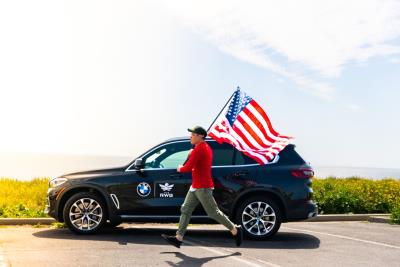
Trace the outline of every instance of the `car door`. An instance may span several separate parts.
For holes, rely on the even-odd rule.
[[[230,145],[225,143],[219,144],[213,140],[208,140],[207,142],[210,146],[212,150],[213,154],[212,167],[212,175],[214,183],[214,188],[213,195],[220,209],[223,205],[224,199],[226,199],[230,191],[229,184],[226,183],[226,177],[232,175],[233,169],[234,152],[234,148]],[[204,215],[206,214],[204,210],[200,204],[193,213],[195,215]]]
[[[182,165],[188,157],[188,154],[191,147],[189,140],[183,141],[176,141],[163,146],[159,152],[159,156],[152,160],[153,163],[148,163],[150,159],[146,159],[144,172],[150,177],[153,182],[154,188],[154,192],[153,207],[154,205],[153,214],[156,215],[180,215],[180,208],[184,201],[187,192],[191,184],[191,173],[178,173],[177,170],[178,165]],[[146,168],[147,164],[153,167]]]
[[[179,209],[182,204],[187,191],[191,183],[191,177],[190,173],[181,174],[176,171],[177,166],[185,161],[191,146],[188,140],[174,141],[162,144],[148,151],[141,157],[144,163],[144,167],[139,170],[131,166],[120,178],[114,179],[116,183],[108,189],[112,194],[116,195],[119,201],[119,213],[123,215],[146,215],[150,216],[165,215],[174,215],[179,214]]]

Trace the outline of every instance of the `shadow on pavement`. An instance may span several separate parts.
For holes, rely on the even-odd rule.
[[[170,261],[166,261],[167,264],[171,266],[201,266],[206,263],[212,260],[230,257],[233,256],[240,256],[241,254],[240,252],[230,253],[232,254],[219,256],[207,257],[199,258],[188,256],[181,252],[161,252],[161,254],[174,254],[177,258],[181,259],[181,261],[176,263]]]
[[[148,245],[167,245],[166,241],[161,236],[162,233],[173,235],[177,231],[174,229],[152,228],[128,228],[118,227],[113,229],[104,229],[96,234],[86,235],[80,235],[73,233],[67,229],[47,229],[33,233],[34,237],[42,238],[80,240],[87,240],[117,242],[121,245],[125,245],[130,243]],[[271,238],[265,241],[257,241],[246,239],[243,242],[241,248],[268,249],[268,248],[279,249],[314,249],[318,248],[320,244],[320,240],[316,237],[312,235],[304,233],[286,232],[279,232]],[[202,245],[206,245],[236,248],[233,239],[228,231],[220,230],[209,230],[189,229],[186,235],[192,241],[196,241]]]

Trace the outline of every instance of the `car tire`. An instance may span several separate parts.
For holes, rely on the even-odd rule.
[[[68,199],[64,207],[63,212],[64,220],[69,229],[74,232],[80,234],[91,234],[96,232],[100,230],[103,226],[107,219],[106,212],[106,206],[101,198],[95,194],[88,192],[81,192],[74,195]]]
[[[239,207],[236,214],[236,222],[242,226],[244,234],[248,237],[255,240],[265,240],[269,238],[275,234],[279,230],[282,220],[282,212],[277,204],[271,199],[267,197],[261,196],[255,196],[245,200]]]

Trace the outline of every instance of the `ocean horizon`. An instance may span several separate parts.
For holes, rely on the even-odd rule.
[[[19,154],[0,154],[0,178],[11,178],[21,180],[30,180],[39,177],[56,177],[63,174],[81,171],[114,167],[124,166],[133,161],[134,157],[104,156],[80,155],[41,155]],[[333,176],[338,178],[355,176],[372,179],[380,179],[389,178],[400,179],[400,168],[386,168],[364,167],[340,166],[312,165],[315,172],[315,177],[320,178],[324,178]]]

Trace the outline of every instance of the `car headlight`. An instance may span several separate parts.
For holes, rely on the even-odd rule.
[[[57,178],[50,180],[49,185],[50,188],[56,187],[66,182],[68,180],[65,178]]]

